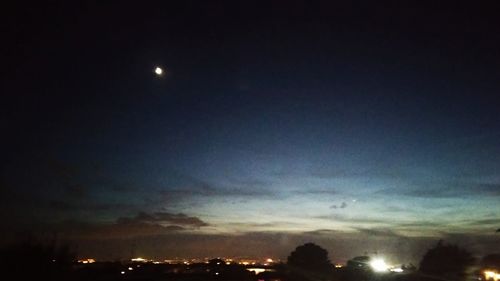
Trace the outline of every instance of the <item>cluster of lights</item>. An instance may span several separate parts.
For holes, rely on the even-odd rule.
[[[494,272],[496,271],[487,270],[485,271],[484,272],[485,280],[489,280],[491,279],[495,281],[500,280],[500,273]]]
[[[242,261],[244,262],[239,262],[240,265],[246,265],[244,266],[251,265],[256,265],[256,262]]]
[[[259,274],[263,272],[271,272],[275,271],[274,269],[266,268],[247,268],[246,270],[255,274]]]
[[[91,258],[87,258],[89,259],[84,259],[78,260],[78,263],[87,264],[95,263],[95,260]]]
[[[179,264],[190,265],[194,263],[203,262],[208,265],[210,261],[208,257],[203,261],[196,259],[187,260],[183,259],[168,259],[161,261],[157,261],[140,257],[132,258],[130,261],[138,263],[148,263],[159,264],[163,263],[170,264]],[[257,265],[259,264],[265,266],[269,266],[280,261],[272,258],[267,258],[263,259],[261,263],[256,260],[248,259],[238,260],[222,258],[222,261],[216,263],[219,265],[225,264],[226,265],[237,264],[246,266]]]

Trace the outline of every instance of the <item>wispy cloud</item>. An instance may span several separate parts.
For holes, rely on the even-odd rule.
[[[406,187],[405,189],[395,188],[385,189],[377,191],[377,194],[385,194],[389,193],[401,196],[425,198],[462,198],[465,196],[471,197],[476,196],[500,196],[500,184],[492,183],[480,183],[482,184],[469,183],[471,184],[455,182],[445,182],[441,183],[424,183],[418,184],[411,188]]]
[[[369,236],[377,236],[389,238],[390,237],[402,237],[402,235],[398,234],[398,233],[391,229],[383,228],[354,228],[359,232],[357,233],[363,234]]]
[[[138,237],[144,237],[169,234],[175,232],[187,230],[184,227],[176,225],[161,225],[157,223],[134,222],[126,223],[107,223],[87,222],[75,220],[70,220],[46,226],[45,229],[51,232],[56,233],[67,239],[124,239]]]
[[[343,209],[347,207],[349,205],[345,202],[343,202],[338,206],[335,204],[330,206],[330,209]]]
[[[306,195],[337,195],[340,193],[334,188],[307,188],[309,189],[295,191],[297,194]]]
[[[177,213],[157,212],[149,214],[150,213],[140,212],[136,216],[132,217],[121,217],[117,219],[117,223],[122,224],[132,224],[137,223],[169,225],[174,225],[186,227],[193,227],[197,228],[202,227],[210,225],[197,217],[191,216],[181,213]]]
[[[63,237],[75,239],[119,239],[137,237],[165,235],[182,231],[183,233],[195,231],[200,228],[209,226],[209,224],[197,217],[179,213],[156,212],[152,213],[141,212],[131,217],[120,217],[113,222],[96,222],[73,220],[67,220],[52,224],[48,224],[44,227],[46,231],[60,233]]]

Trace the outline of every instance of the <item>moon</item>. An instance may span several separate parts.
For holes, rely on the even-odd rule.
[[[156,75],[161,76],[163,73],[163,69],[161,67],[157,66],[154,70],[154,71]]]

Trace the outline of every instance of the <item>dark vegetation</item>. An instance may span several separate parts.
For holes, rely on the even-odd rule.
[[[370,257],[366,256],[356,257],[349,261],[346,267],[339,269],[334,267],[329,260],[327,251],[316,244],[308,243],[297,247],[289,256],[286,264],[277,264],[265,267],[271,270],[256,275],[248,271],[245,266],[237,264],[227,265],[224,260],[214,259],[207,263],[187,265],[120,262],[100,262],[93,264],[79,264],[75,262],[75,255],[68,245],[62,245],[54,241],[44,242],[30,240],[7,247],[0,251],[0,263],[3,276],[12,276],[12,280],[74,280],[78,281],[103,280],[142,280],[146,281],[163,280],[191,281],[202,280],[222,280],[255,281],[259,280],[290,281],[367,281],[371,280],[404,281],[431,281],[444,280],[457,281],[465,279],[467,270],[475,262],[470,253],[456,245],[444,243],[440,241],[423,256],[418,272],[407,268],[404,273],[374,273],[369,266]],[[479,264],[482,268],[500,268],[500,254],[492,254],[484,257]]]
[[[26,241],[8,246],[0,251],[0,269],[2,273],[6,273],[15,278],[12,280],[67,280],[72,272],[72,265],[76,256],[70,249],[69,245],[59,245],[56,241],[44,242],[33,240],[26,240]]]
[[[419,268],[422,273],[454,279],[464,279],[467,269],[474,264],[474,258],[467,250],[463,249],[456,245],[450,244],[446,244],[442,241],[439,241],[434,248],[429,249],[423,257]]]
[[[333,267],[328,257],[328,252],[324,249],[317,245],[312,243],[306,243],[306,244],[299,246],[292,252],[288,258],[287,263],[291,275],[297,279],[295,280],[320,279],[318,280],[327,279],[332,275]]]

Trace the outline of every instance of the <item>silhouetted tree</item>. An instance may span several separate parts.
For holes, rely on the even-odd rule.
[[[292,252],[288,258],[287,263],[291,270],[295,272],[295,274],[300,274],[303,278],[307,278],[309,276],[316,278],[321,278],[329,276],[332,272],[332,265],[328,257],[328,252],[321,247],[313,243],[306,243],[306,244],[299,246]]]
[[[420,262],[420,271],[427,274],[459,278],[463,277],[467,267],[474,263],[474,259],[470,253],[464,249],[452,244],[445,244],[440,240],[434,248],[429,249]]]

